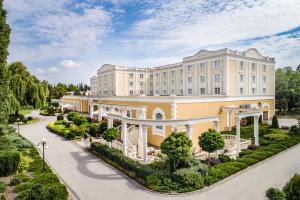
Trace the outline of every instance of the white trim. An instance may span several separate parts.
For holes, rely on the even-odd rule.
[[[254,103],[253,102],[250,106],[251,109],[258,109],[258,105]]]

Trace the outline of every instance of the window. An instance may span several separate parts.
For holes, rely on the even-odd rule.
[[[240,74],[240,82],[243,82],[244,80],[244,75],[242,74]]]
[[[175,81],[173,80],[171,80],[171,84],[174,88],[175,84]]]
[[[140,74],[140,79],[143,79],[144,78],[144,74]]]
[[[149,84],[151,88],[153,85],[153,83],[151,82]]]
[[[132,82],[131,82],[129,84],[132,88],[134,83]]]
[[[252,75],[252,83],[256,83],[256,76]]]
[[[205,63],[200,63],[200,70],[205,70]]]
[[[188,94],[191,95],[192,95],[192,89],[188,89]]]
[[[155,75],[157,79],[159,77],[159,73],[157,73]]]
[[[255,94],[256,92],[256,88],[252,88],[252,94]]]
[[[133,77],[133,73],[130,73],[129,76],[130,79],[134,78]]]
[[[174,77],[175,73],[175,71],[171,71],[171,76]]]
[[[200,88],[200,93],[201,95],[205,94],[205,88]]]
[[[188,84],[192,84],[192,77],[188,77]]]
[[[134,95],[134,93],[131,89],[129,93],[131,94],[129,95]]]
[[[156,94],[159,94],[159,90],[156,90]]]
[[[220,69],[220,60],[216,60],[215,62],[214,60],[214,65],[215,69]]]
[[[153,74],[150,74],[150,78],[153,78]]]
[[[218,95],[220,94],[220,89],[221,88],[217,87],[215,89],[215,94]]]
[[[163,118],[164,118],[162,113],[156,113],[155,115],[155,119],[158,120],[163,120]],[[160,132],[158,133],[162,133],[164,131],[164,127],[162,126],[155,126],[155,131]]]
[[[181,76],[183,74],[183,70],[181,68],[180,72]]]
[[[140,90],[140,95],[144,95],[144,90]]]
[[[183,85],[183,80],[182,81],[181,79],[180,84]]]
[[[131,117],[131,113],[128,109],[127,111],[127,115],[126,113],[127,117]]]
[[[107,86],[107,82],[104,82],[104,86],[106,87]]]
[[[173,88],[171,91],[171,94],[175,94],[175,90]]]
[[[240,94],[243,95],[244,90],[245,89],[241,87],[240,90]]]
[[[142,81],[140,81],[140,87],[143,87],[144,86],[144,82]]]
[[[215,74],[215,81],[216,83],[220,82],[220,74]]]
[[[154,95],[153,94],[153,90],[150,90],[150,96]]]
[[[167,72],[163,72],[164,79],[165,78],[167,77]]]
[[[167,91],[165,90],[163,90],[163,94],[166,95],[167,93]]]
[[[243,70],[244,68],[244,62],[242,61],[240,61],[240,70]]]
[[[192,70],[192,65],[187,65],[186,69],[187,69],[188,72],[191,72]]]
[[[263,88],[263,94],[266,94],[266,88]]]
[[[167,84],[167,82],[165,81],[163,81],[163,86],[166,86]]]
[[[183,94],[183,89],[181,89],[180,92],[180,94],[184,95]]]
[[[263,69],[263,72],[266,72],[266,65],[264,64],[262,65]]]
[[[256,63],[252,63],[251,67],[252,65],[252,71],[255,71],[256,69]]]
[[[263,76],[263,82],[265,85],[266,81],[266,76]]]
[[[205,76],[203,75],[200,76],[200,81],[201,83],[205,83]]]

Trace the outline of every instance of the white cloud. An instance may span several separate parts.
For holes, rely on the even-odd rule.
[[[173,1],[164,0],[153,14],[135,23],[131,33],[134,37],[138,37],[138,41],[132,38],[134,45],[138,46],[142,48],[149,46],[153,52],[154,45],[158,49],[169,49],[181,47],[197,48],[212,45],[227,43],[252,38],[276,34],[299,26],[300,22],[300,5],[298,0],[247,0],[249,1],[239,0],[235,1],[229,0],[220,1],[192,0],[171,0]]]
[[[77,62],[72,60],[66,59],[67,60],[62,60],[60,63],[60,65],[68,69],[71,69],[78,68],[84,64],[83,62]]]
[[[57,74],[59,71],[59,69],[55,67],[52,67],[48,69],[47,72],[49,74]]]

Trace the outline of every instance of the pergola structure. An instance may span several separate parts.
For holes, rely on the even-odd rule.
[[[148,163],[148,157],[147,153],[148,145],[148,127],[162,126],[164,127],[169,126],[176,130],[176,127],[181,126],[185,126],[186,128],[188,138],[192,140],[193,128],[193,124],[201,123],[214,122],[216,131],[219,131],[220,127],[220,116],[213,116],[201,118],[187,119],[165,119],[161,120],[151,119],[146,119],[146,107],[142,106],[131,106],[123,105],[105,104],[97,103],[90,101],[90,117],[93,117],[94,106],[98,106],[98,117],[99,121],[106,117],[108,124],[108,128],[113,128],[113,120],[118,120],[122,122],[121,137],[123,141],[123,152],[127,157],[128,133],[128,124],[135,125],[139,126],[139,135],[143,140],[143,161],[145,164]],[[134,110],[137,112],[136,118],[128,117],[127,115],[127,111],[131,111]]]
[[[262,110],[254,109],[243,109],[235,107],[223,107],[222,110],[226,112],[227,112],[227,125],[231,131],[231,115],[233,111],[235,113],[236,129],[236,152],[237,156],[239,154],[241,150],[240,145],[240,127],[241,119],[243,118],[250,117],[254,117],[254,129],[255,145],[259,145],[259,117],[263,115],[263,111]]]

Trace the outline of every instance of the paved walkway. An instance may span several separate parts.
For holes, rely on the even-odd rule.
[[[261,200],[265,199],[265,190],[271,186],[282,187],[290,178],[296,172],[300,172],[300,145],[299,145],[260,165],[231,178],[224,182],[200,192],[177,196],[160,195],[146,191],[137,186],[117,172],[95,158],[88,153],[79,148],[71,142],[63,139],[56,135],[51,133],[45,128],[48,122],[56,120],[54,117],[45,117],[39,116],[42,120],[35,124],[21,126],[21,134],[36,144],[45,136],[49,147],[46,151],[46,159],[55,171],[69,187],[73,191],[72,196],[73,199],[91,200],[115,200],[126,199],[131,200],[135,199],[148,200],[166,199],[203,200]],[[31,116],[37,115],[36,111]]]

